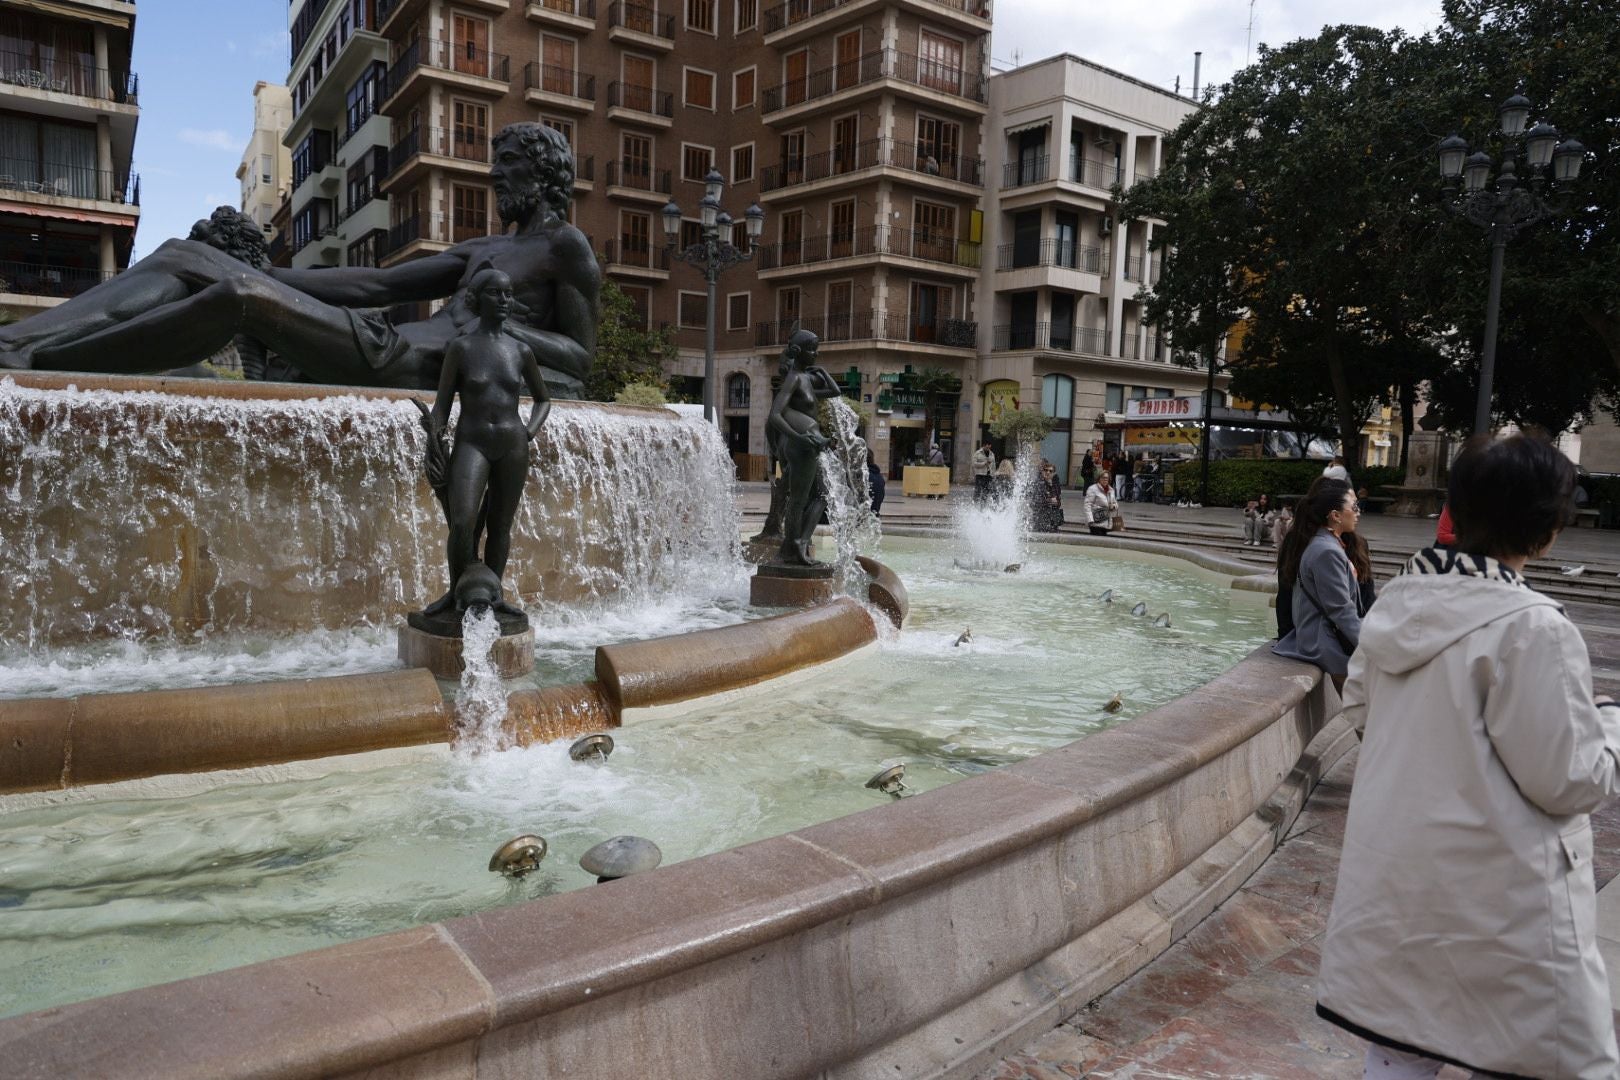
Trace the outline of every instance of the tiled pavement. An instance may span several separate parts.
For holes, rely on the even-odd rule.
[[[1364,1043],[1316,1017],[1314,1010],[1318,948],[1330,907],[1356,754],[1352,751],[1322,780],[1277,852],[1224,905],[1147,967],[1056,1028],[982,1074],[980,1080],[1054,1080],[1083,1077],[1107,1080],[1208,1080],[1215,1078],[1278,1080],[1360,1078]],[[1601,931],[1609,935],[1611,984],[1620,973],[1620,886],[1602,888],[1620,872],[1620,801],[1614,799],[1593,816]],[[1460,1080],[1467,1073],[1449,1067],[1439,1075],[1445,1080]]]

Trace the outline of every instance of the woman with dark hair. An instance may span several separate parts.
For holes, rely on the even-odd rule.
[[[1338,537],[1354,530],[1359,520],[1359,507],[1347,482],[1320,476],[1297,505],[1295,522],[1280,548],[1278,564],[1279,604],[1283,588],[1290,590],[1290,611],[1293,625],[1272,648],[1276,654],[1315,664],[1331,677],[1336,687],[1342,687],[1361,627],[1356,601],[1358,593],[1350,563]]]
[[[1043,458],[1036,478],[1030,489],[1031,509],[1031,526],[1035,532],[1058,532],[1063,522],[1063,513],[1061,505],[1061,483],[1056,475],[1055,464]]]
[[[1385,588],[1365,624],[1344,690],[1344,714],[1362,734],[1333,906],[1322,950],[1317,1012],[1370,1041],[1364,1077],[1431,1077],[1448,1061],[1481,1074],[1592,1080],[1620,1075],[1607,973],[1596,943],[1593,844],[1588,813],[1620,790],[1620,712],[1594,696],[1585,641],[1558,604],[1528,588],[1520,574],[1527,560],[1543,555],[1573,518],[1574,467],[1552,445],[1523,436],[1494,441],[1484,435],[1470,442],[1452,468],[1448,495],[1457,544],[1420,550]]]
[[[1365,618],[1376,597],[1369,547],[1365,539],[1356,531],[1341,533],[1339,538],[1351,566],[1358,592],[1356,604],[1358,615]]]

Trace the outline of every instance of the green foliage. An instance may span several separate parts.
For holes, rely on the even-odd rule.
[[[604,278],[601,291],[596,355],[585,387],[585,395],[588,400],[607,401],[617,400],[617,394],[630,384],[637,383],[663,389],[667,386],[667,371],[678,355],[673,333],[666,328],[658,330],[643,330],[643,321],[629,298],[609,279]]]
[[[661,407],[667,404],[663,388],[640,381],[628,384],[617,392],[613,399],[615,403],[628,405]]]
[[[1009,409],[1004,411],[989,425],[991,434],[997,438],[1003,439],[1011,437],[1024,444],[1040,443],[1055,427],[1055,418],[1034,411]]]
[[[1311,483],[1321,475],[1326,463],[1320,460],[1280,459],[1214,461],[1210,463],[1209,495],[1204,505],[1239,507],[1262,493],[1269,495],[1274,503],[1284,494],[1299,495],[1305,493]],[[1366,467],[1352,470],[1352,480],[1359,492],[1364,487],[1371,496],[1388,495],[1382,487],[1402,483],[1400,469],[1393,467]],[[1174,471],[1174,491],[1195,498],[1200,489],[1201,462],[1194,460],[1176,464]]]
[[[216,379],[241,381],[247,377],[241,369],[235,369],[216,365],[209,361],[204,361],[201,366],[212,373]]]

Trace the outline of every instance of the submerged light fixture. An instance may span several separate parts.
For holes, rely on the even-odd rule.
[[[593,761],[604,764],[615,748],[614,740],[606,733],[596,733],[580,738],[571,745],[568,752],[570,758],[577,762]]]
[[[903,782],[905,767],[904,762],[881,770],[864,784],[866,788],[876,790],[896,798],[901,798],[907,789]]]
[[[491,872],[497,872],[509,878],[519,879],[538,868],[547,853],[548,845],[544,838],[536,835],[524,834],[509,840],[498,849],[491,858],[488,867]]]

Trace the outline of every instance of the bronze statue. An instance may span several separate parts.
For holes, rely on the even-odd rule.
[[[532,349],[505,332],[514,304],[512,281],[506,273],[487,265],[476,272],[466,290],[466,305],[479,322],[448,345],[434,407],[423,417],[428,436],[425,470],[444,508],[449,526],[447,549],[450,590],[423,610],[413,624],[424,630],[459,629],[459,617],[449,627],[429,625],[454,606],[458,613],[480,600],[488,603],[489,582],[494,581],[493,607],[506,628],[523,629],[522,611],[506,602],[498,587],[509,556],[511,530],[527,476],[530,444],[550,413],[551,403]],[[454,399],[459,392],[462,401],[452,452],[444,458],[444,436]],[[526,425],[519,415],[519,396],[525,384],[534,398]],[[483,535],[482,558],[478,546]]]
[[[808,566],[820,565],[812,557],[813,534],[821,519],[825,503],[825,493],[819,467],[819,455],[829,445],[816,420],[817,400],[839,396],[840,391],[829,373],[814,365],[820,340],[812,331],[794,330],[782,354],[783,378],[771,407],[766,429],[772,459],[780,464],[787,495],[782,515],[782,545],[774,562]]]
[[[495,135],[490,176],[501,219],[513,232],[468,240],[442,252],[383,269],[356,267],[303,270],[265,267],[248,245],[234,245],[229,221],[200,222],[193,239],[171,239],[133,267],[68,302],[0,329],[0,367],[136,373],[168,370],[206,359],[237,338],[261,344],[315,382],[431,389],[438,385],[443,358],[452,341],[478,320],[464,294],[477,268],[489,261],[514,283],[513,314],[504,331],[532,351],[555,397],[579,397],[594,357],[600,270],[587,238],[566,220],[575,171],[567,141],[558,131],[535,123],[515,123]],[[385,310],[397,304],[447,298],[451,301],[429,319],[391,326]]]

